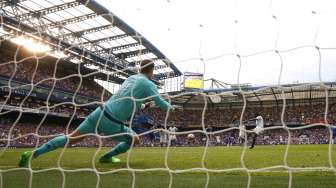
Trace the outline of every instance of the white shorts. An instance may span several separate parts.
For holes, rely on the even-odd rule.
[[[176,135],[170,135],[170,140],[176,140],[176,138],[177,140]]]
[[[239,133],[239,137],[241,138],[245,138],[246,132],[242,130],[240,130]]]
[[[168,138],[166,134],[162,135],[160,135],[160,143],[167,143],[168,141],[168,139],[166,138]]]
[[[253,129],[254,132],[259,135],[260,134],[263,132],[263,128],[259,127],[257,127]]]

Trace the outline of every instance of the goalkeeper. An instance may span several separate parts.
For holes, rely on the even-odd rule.
[[[150,103],[143,104],[144,98],[152,96],[155,104],[164,110],[173,110],[178,106],[173,106],[161,98],[159,94],[156,85],[150,80],[153,76],[154,66],[153,62],[146,60],[141,63],[141,69],[139,74],[131,76],[123,82],[120,88],[103,106],[99,107],[88,116],[79,126],[75,131],[68,135],[61,135],[56,137],[32,151],[27,151],[22,154],[19,163],[19,167],[27,167],[31,158],[33,159],[38,157],[43,154],[65,146],[68,143],[73,144],[83,139],[85,134],[93,133],[106,136],[118,134],[122,134],[121,135],[110,137],[115,141],[120,142],[114,148],[99,159],[99,162],[104,163],[116,163],[121,161],[117,158],[115,156],[129,150],[133,142],[135,144],[139,142],[139,139],[135,132],[130,129],[126,122],[129,121],[135,111],[141,108],[148,107]]]

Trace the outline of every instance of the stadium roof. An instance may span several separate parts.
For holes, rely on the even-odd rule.
[[[237,103],[242,104],[245,98],[247,103],[252,103],[261,104],[267,102],[272,102],[281,104],[283,99],[294,101],[301,100],[305,100],[326,99],[326,93],[328,93],[328,99],[336,99],[336,82],[327,82],[329,83],[295,84],[285,85],[281,85],[281,87],[273,86],[248,87],[242,88],[241,93],[238,88],[222,89],[213,89],[201,91],[208,95],[206,98],[208,104],[230,104]],[[198,92],[187,93],[180,96],[178,95],[171,100],[176,103],[186,105],[200,104],[204,104],[205,98],[203,94]]]
[[[61,51],[64,59],[68,59],[74,63],[82,62],[88,68],[98,70],[106,73],[119,72],[119,75],[128,76],[136,73],[135,68],[142,60],[149,59],[153,60],[155,67],[155,79],[159,80],[182,75],[182,74],[171,61],[144,37],[100,4],[93,0],[23,0],[5,0],[0,2],[1,12],[1,19],[0,38],[10,39],[21,35],[31,37],[38,42],[43,42],[51,46],[51,50]]]

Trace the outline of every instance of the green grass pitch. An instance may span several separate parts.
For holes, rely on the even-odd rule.
[[[79,187],[83,188],[90,187],[96,187],[97,183],[100,188],[114,187],[132,187],[132,182],[137,187],[153,188],[166,187],[171,183],[172,187],[205,187],[207,178],[209,177],[208,187],[247,187],[248,179],[248,173],[242,169],[241,156],[244,147],[209,147],[206,153],[204,163],[205,167],[209,169],[221,170],[236,169],[231,171],[221,172],[209,172],[208,174],[204,171],[182,171],[192,168],[201,168],[205,147],[179,147],[175,148],[170,148],[168,153],[167,164],[170,170],[183,170],[170,173],[164,170],[165,166],[165,156],[166,148],[135,148],[131,150],[129,161],[129,167],[138,170],[133,173],[130,171],[120,169],[127,168],[126,158],[127,154],[121,155],[122,163],[118,164],[98,164],[98,156],[92,164],[92,161],[97,148],[70,148],[66,149],[64,154],[60,161],[60,166],[65,169],[64,173],[56,169],[61,150],[49,153],[33,161],[32,166],[33,172],[31,177],[29,169],[15,169],[20,155],[25,149],[7,149],[0,158],[1,182],[3,188],[29,187],[29,178],[32,177],[32,187],[40,188],[44,187],[53,188],[58,188],[62,186],[63,179],[66,188]],[[244,163],[248,169],[260,169],[275,166],[279,166],[279,168],[269,170],[266,172],[251,172],[250,180],[250,187],[269,187],[276,188],[288,187],[289,177],[289,172],[283,168],[286,146],[257,146],[252,150],[247,149],[243,159]],[[288,152],[287,163],[289,167],[297,168],[330,167],[328,145],[291,145]],[[331,170],[317,170],[306,172],[292,171],[292,187],[316,188],[317,187],[336,187],[336,171]],[[336,166],[336,150],[333,146],[331,156],[331,162]],[[96,155],[99,156],[110,148],[104,148]],[[95,167],[99,173],[98,175],[92,171]],[[151,171],[143,172],[144,169],[151,169]],[[108,173],[112,171],[115,173]]]

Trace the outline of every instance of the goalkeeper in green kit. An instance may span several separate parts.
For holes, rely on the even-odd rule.
[[[68,135],[61,135],[54,138],[33,151],[27,151],[22,154],[19,163],[19,167],[28,167],[29,161],[55,149],[64,147],[66,143],[73,144],[83,139],[85,134],[96,133],[99,135],[109,136],[117,134],[119,135],[110,137],[115,141],[120,142],[114,148],[100,158],[98,162],[105,163],[116,163],[121,161],[117,158],[115,156],[129,150],[133,142],[135,144],[139,142],[139,138],[126,122],[129,121],[133,113],[142,108],[148,107],[151,103],[144,103],[144,98],[151,97],[157,106],[164,110],[173,110],[180,107],[173,105],[171,105],[160,97],[157,87],[151,80],[153,76],[154,66],[153,62],[146,60],[141,63],[141,68],[140,73],[132,76],[125,80],[118,91],[102,106],[99,107],[88,116],[79,126],[75,131]]]

